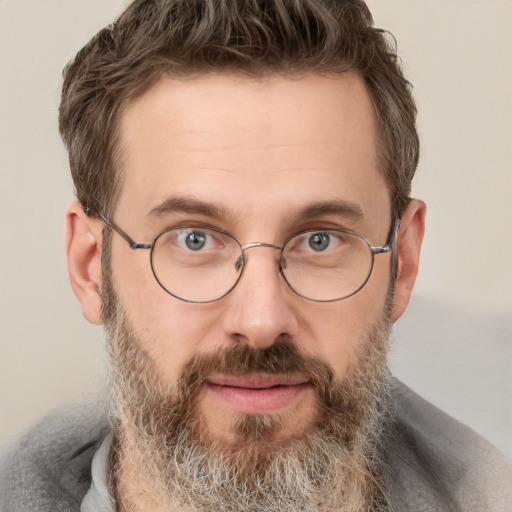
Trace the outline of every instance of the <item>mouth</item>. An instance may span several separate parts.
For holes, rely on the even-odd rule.
[[[309,386],[308,380],[302,377],[281,375],[269,375],[253,374],[242,376],[217,376],[206,380],[206,388],[212,395],[226,406],[236,412],[250,414],[263,414],[277,411],[293,404],[308,390]]]

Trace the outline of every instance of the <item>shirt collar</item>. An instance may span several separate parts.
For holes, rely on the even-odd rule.
[[[115,500],[111,490],[110,481],[109,455],[113,440],[113,434],[111,431],[102,442],[99,448],[93,457],[91,469],[92,475],[92,480],[91,485],[81,504],[80,512],[116,512]]]

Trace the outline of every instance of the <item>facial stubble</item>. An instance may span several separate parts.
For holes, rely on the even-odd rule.
[[[282,336],[266,349],[256,349],[246,344],[239,344],[213,353],[196,355],[185,366],[177,383],[164,386],[157,376],[154,362],[142,348],[141,340],[136,339],[116,295],[110,273],[105,265],[102,291],[103,311],[108,341],[113,416],[117,450],[112,478],[123,491],[118,497],[128,509],[145,492],[158,510],[213,511],[352,511],[386,510],[387,502],[380,484],[377,449],[385,415],[389,382],[387,362],[389,327],[387,307],[378,323],[370,328],[360,345],[357,359],[341,379],[334,379],[331,367],[321,359],[302,354],[293,340]],[[308,428],[291,438],[283,435],[286,419],[277,414],[238,414],[233,417],[230,440],[212,438],[199,407],[206,379],[216,375],[244,375],[253,373],[299,375],[306,379],[314,392],[316,410]],[[120,485],[122,478],[131,480],[132,486]]]

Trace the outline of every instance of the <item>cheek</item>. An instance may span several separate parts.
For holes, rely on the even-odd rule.
[[[182,368],[196,353],[206,350],[205,346],[208,342],[208,337],[215,323],[216,316],[208,305],[190,304],[172,297],[159,286],[152,273],[149,261],[149,253],[138,254],[138,250],[128,254],[119,249],[119,256],[113,256],[118,264],[114,269],[114,280],[117,294],[133,333],[142,348],[154,362],[158,374],[162,382],[175,381],[181,373]]]
[[[346,372],[349,364],[357,364],[359,349],[373,329],[382,318],[385,308],[387,294],[389,274],[385,269],[379,269],[375,268],[369,281],[362,290],[351,297],[338,302],[319,304],[312,310],[304,324],[309,341],[307,350],[312,354],[322,358],[332,367],[336,377],[340,379]]]

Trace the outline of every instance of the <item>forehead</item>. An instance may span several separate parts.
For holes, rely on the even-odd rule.
[[[232,209],[235,216],[261,213],[266,206],[277,214],[323,200],[343,200],[357,203],[366,215],[376,215],[378,209],[386,208],[387,192],[384,180],[378,171],[376,125],[373,105],[362,81],[357,75],[349,73],[335,78],[318,75],[289,78],[275,76],[253,79],[230,75],[207,75],[187,80],[161,79],[144,95],[125,107],[121,118],[122,188],[118,208],[119,214],[137,211],[139,215],[146,215],[170,196],[190,197]]]

